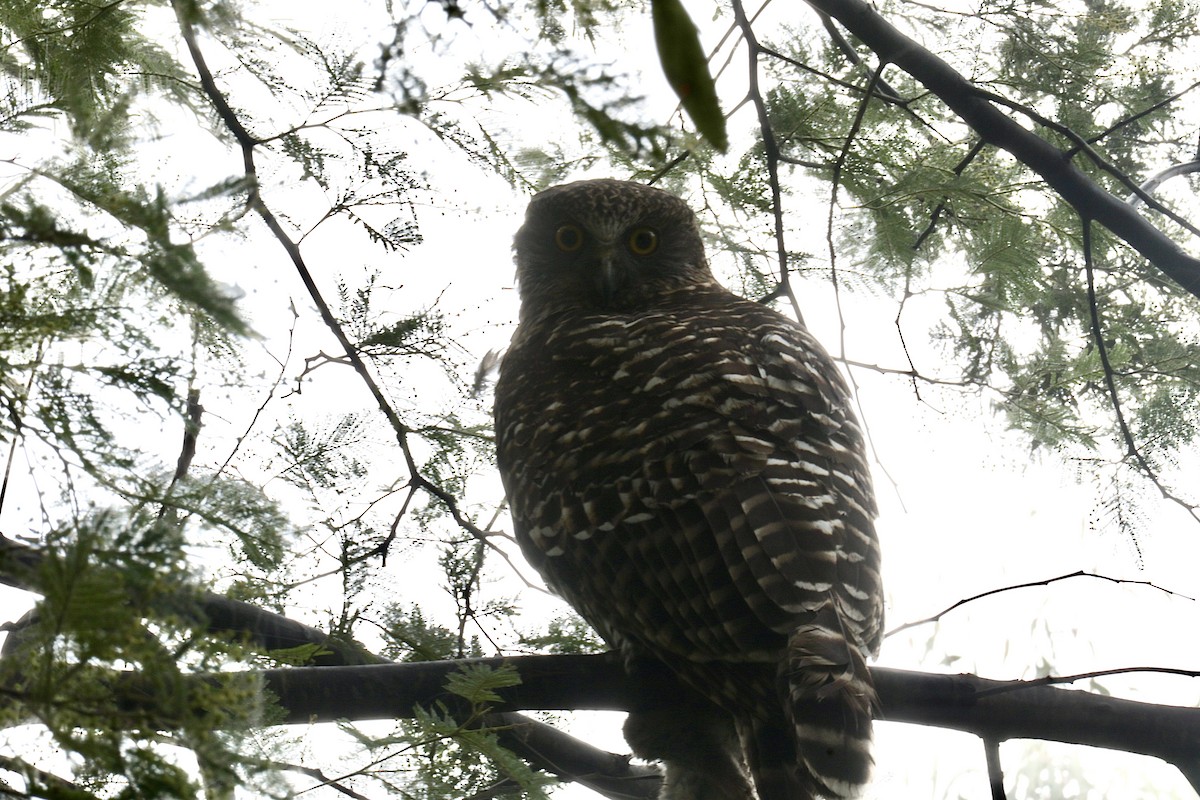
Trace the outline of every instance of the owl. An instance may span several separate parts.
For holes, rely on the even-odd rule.
[[[820,344],[796,321],[723,289],[710,272],[695,216],[684,201],[660,189],[618,180],[589,180],[553,187],[534,196],[514,243],[521,306],[519,322],[494,387],[497,458],[520,547],[545,581],[623,655],[632,679],[664,670],[695,696],[681,707],[632,709],[623,730],[635,755],[663,763],[663,797],[673,800],[782,800],[855,796],[870,777],[872,717],[878,703],[865,660],[879,648],[883,618],[879,547],[872,522],[876,512],[863,441],[843,378]]]

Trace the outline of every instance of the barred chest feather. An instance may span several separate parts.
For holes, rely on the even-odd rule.
[[[824,351],[802,328],[765,307],[714,289],[683,302],[633,314],[562,313],[524,320],[506,354],[496,389],[497,452],[521,549],[554,589],[575,606],[614,645],[687,653],[689,658],[773,660],[799,617],[828,598],[841,559],[878,564],[870,523],[874,509],[861,453],[861,434],[845,403],[846,389]],[[868,640],[878,636],[869,611],[856,611]],[[769,563],[808,559],[811,569]],[[788,520],[779,521],[781,500]]]
[[[635,681],[645,666],[666,670],[696,691],[697,701],[668,709],[632,708],[624,730],[635,754],[664,764],[663,800],[800,800],[818,796],[853,797],[868,778],[875,695],[864,657],[878,649],[883,619],[879,550],[872,525],[875,511],[862,437],[838,368],[803,327],[759,304],[739,299],[716,284],[708,267],[697,218],[682,199],[647,185],[601,178],[554,186],[534,196],[513,242],[523,318],[501,367],[495,406],[498,463],[509,497],[514,529],[525,555],[555,589],[612,645],[626,652]]]

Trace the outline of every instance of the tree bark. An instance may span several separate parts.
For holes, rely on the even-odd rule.
[[[204,680],[257,679],[284,710],[279,722],[286,724],[408,718],[418,709],[438,705],[462,719],[470,715],[467,702],[445,689],[448,676],[465,666],[516,667],[522,683],[496,691],[501,698],[482,723],[499,729],[506,738],[524,741],[523,754],[549,744],[556,754],[536,765],[555,764],[554,773],[576,780],[582,772],[612,787],[632,781],[645,790],[658,780],[652,771],[630,767],[628,758],[600,751],[512,712],[518,710],[628,710],[632,708],[669,708],[687,703],[691,693],[664,671],[659,675],[640,674],[637,683],[629,680],[617,654],[558,655],[335,667],[284,668],[199,678]],[[1050,686],[1040,682],[996,681],[965,674],[945,675],[877,667],[871,670],[880,698],[879,720],[943,727],[971,733],[993,743],[1018,738],[1038,739],[1107,748],[1157,757],[1177,766],[1190,779],[1200,773],[1200,709],[1152,704]],[[131,710],[142,711],[156,702],[138,675],[127,674],[113,686]],[[600,791],[611,796],[630,793],[627,785],[619,792]],[[542,736],[540,745],[529,747],[529,738]]]
[[[1056,687],[1037,682],[990,680],[967,674],[944,675],[877,667],[871,670],[880,698],[879,720],[945,727],[1000,741],[1017,738],[1041,739],[1115,749],[1154,756],[1182,765],[1200,763],[1200,708],[1158,705]],[[329,668],[292,668],[261,671],[264,686],[274,694],[285,709],[285,722],[410,717],[413,707],[440,701],[454,704],[454,698],[444,689],[447,676],[464,665],[514,666],[523,680],[519,686],[498,690],[504,701],[496,710],[627,710],[632,707],[670,707],[687,701],[687,691],[665,675],[635,685],[628,680],[615,654],[534,656]]]

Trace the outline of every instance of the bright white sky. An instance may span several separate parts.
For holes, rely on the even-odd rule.
[[[1131,546],[1104,521],[1091,477],[1051,458],[1031,457],[1023,440],[1006,432],[983,401],[973,406],[950,392],[922,386],[922,403],[903,381],[858,369],[853,374],[878,461],[875,476],[882,512],[878,525],[884,548],[890,627],[929,616],[967,595],[1082,570],[1157,584],[1181,595],[1199,597],[1200,529],[1175,507],[1149,502],[1140,568]],[[992,597],[951,613],[939,625],[919,627],[887,640],[879,664],[910,669],[974,673],[993,678],[1034,677],[1044,667],[1061,674],[1126,666],[1200,667],[1200,609],[1196,602],[1141,586],[1079,579]],[[523,212],[524,198],[435,143],[427,132],[409,128],[394,133],[436,175],[443,192],[417,211],[425,243],[409,253],[381,261],[377,250],[345,226],[322,228],[305,242],[306,256],[325,282],[328,298],[338,275],[358,277],[366,265],[383,265],[399,313],[437,303],[452,316],[469,364],[505,344],[517,314],[509,243]],[[982,746],[972,737],[885,722],[878,729],[878,776],[868,798],[987,796]],[[292,300],[303,310],[309,306],[281,251],[260,238],[237,244],[226,256],[211,259],[217,278],[242,287],[264,350],[281,353]],[[1122,754],[1014,741],[1001,751],[1011,776],[1046,752],[1081,766],[1079,773],[1117,797],[1192,795],[1173,767]],[[858,361],[905,367],[893,327],[894,299],[842,295],[847,356]],[[236,170],[236,159],[169,125],[153,168],[181,176],[203,163],[207,174]],[[1101,681],[1113,694],[1186,706],[1200,702],[1200,689],[1194,681],[1138,675]],[[429,563],[389,561],[391,588],[432,610],[451,608]],[[840,325],[827,284],[812,282],[797,286],[808,325],[836,353]],[[309,388],[291,403],[300,412],[362,406],[370,400],[343,374],[337,388]],[[670,108],[647,30],[614,39],[618,53],[645,57],[643,90]],[[938,375],[939,354],[918,336],[941,308],[913,302],[905,317],[913,357],[922,372]],[[358,43],[367,29],[344,14],[314,18],[281,3],[316,39]],[[213,413],[201,441],[212,459],[245,425],[238,409],[209,400]],[[581,714],[565,724],[599,746],[623,752],[618,714]],[[523,590],[497,563],[491,573],[494,596],[519,593],[529,621],[553,613],[557,602]],[[787,210],[792,217],[820,220],[809,240],[789,242],[794,249],[824,253],[824,209],[795,199]],[[517,137],[556,136],[553,123],[525,106]],[[724,98],[737,97],[744,82],[739,51],[721,84]],[[327,346],[320,333],[303,327],[296,350],[301,358]],[[0,587],[0,605],[14,618],[30,599]],[[0,526],[9,536],[23,532],[21,512],[6,507]],[[268,192],[268,201],[302,208],[308,187],[296,186],[292,197]],[[499,482],[484,476],[474,489],[480,497],[499,502]],[[752,110],[744,106],[732,120],[734,132],[744,136],[752,122]],[[487,32],[459,25],[456,34],[490,48]],[[697,22],[707,22],[709,3],[691,2]],[[593,797],[590,792],[568,787],[562,797]],[[714,44],[724,30],[705,30],[706,43]],[[427,24],[440,25],[432,3]],[[163,457],[174,458],[172,434]]]

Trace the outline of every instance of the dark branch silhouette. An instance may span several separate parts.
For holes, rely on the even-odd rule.
[[[1035,172],[1083,217],[1095,220],[1126,242],[1189,293],[1200,298],[1200,260],[1186,253],[1177,243],[1139,214],[1134,207],[1104,189],[1071,162],[1070,154],[1026,129],[999,109],[985,94],[943,60],[895,28],[863,0],[808,0],[814,9],[835,19],[876,53],[881,60],[901,68],[935,94],[985,141],[1008,152]]]
[[[687,704],[693,695],[665,672],[630,682],[616,653],[596,655],[560,655],[337,667],[281,668],[252,673],[283,707],[283,723],[405,718],[436,703],[466,715],[465,703],[445,689],[448,676],[465,666],[515,667],[522,680],[518,686],[497,690],[502,699],[495,711],[657,708],[669,709]],[[880,720],[944,727],[974,734],[987,741],[1031,738],[1108,748],[1153,756],[1177,765],[1186,774],[1195,773],[1200,756],[1200,709],[1152,704],[1057,688],[1038,681],[994,681],[971,675],[941,675],[878,667],[871,670],[880,698]],[[117,684],[117,691],[140,711],[145,682],[132,674]],[[629,763],[610,755],[607,777],[620,781]],[[501,722],[518,730],[528,721],[491,717],[486,724]],[[635,780],[649,783],[653,778],[639,773]]]
[[[410,718],[418,707],[427,709],[439,703],[467,718],[471,709],[446,689],[447,677],[467,664],[517,668],[521,684],[497,691],[503,701],[474,723],[495,730],[501,742],[533,765],[567,780],[577,780],[611,798],[653,797],[658,779],[655,769],[630,764],[628,757],[604,751],[512,711],[523,710],[628,709],[633,706],[670,708],[688,702],[693,695],[668,674],[639,673],[639,682],[632,684],[615,654],[506,657],[397,664],[386,662],[355,644],[246,603],[201,591],[194,598],[209,633],[235,637],[264,651],[289,650],[305,644],[321,645],[310,666],[280,668],[218,676],[195,675],[197,681],[255,679],[277,699],[283,711],[279,721],[290,725],[325,721]],[[943,675],[876,667],[871,671],[881,699],[881,720],[951,728],[996,741],[1031,738],[1110,748],[1157,757],[1176,765],[1195,786],[1200,775],[1200,709],[1151,704],[1058,688],[1049,684],[1101,674],[1021,681],[997,681],[969,675]],[[0,582],[35,591],[40,551],[0,535]],[[170,715],[170,702],[156,693],[154,683],[133,672],[114,677],[113,688],[129,709]],[[1198,672],[1160,667],[1143,667],[1102,673],[1149,671],[1195,676]]]
[[[1143,580],[1123,579],[1079,570],[1074,572],[1036,581],[1032,581],[1010,585],[982,592],[959,600],[936,613],[925,618],[904,623],[890,630],[885,634],[885,638],[914,627],[939,621],[945,615],[963,606],[980,599],[1002,593],[1021,589],[1047,586],[1053,583],[1076,578],[1091,578],[1113,583],[1143,586],[1160,591],[1168,595],[1192,601],[1196,598],[1163,588],[1152,582]]]

